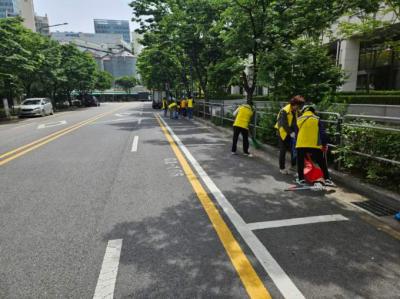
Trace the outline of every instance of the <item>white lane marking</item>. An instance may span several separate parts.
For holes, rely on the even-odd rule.
[[[139,139],[139,136],[135,136],[133,142],[131,152],[137,152]]]
[[[138,119],[138,125],[141,125],[142,121],[142,118]]]
[[[125,112],[123,113],[119,113],[115,114],[115,116],[120,117],[129,116],[133,114],[129,112]]]
[[[328,215],[308,217],[301,218],[297,218],[281,220],[261,222],[246,224],[250,230],[256,230],[274,228],[292,226],[310,224],[316,223],[331,222],[344,221],[348,221],[349,219],[339,214],[334,215]]]
[[[226,214],[241,236],[250,248],[267,273],[280,291],[284,298],[291,299],[300,299],[305,298],[296,286],[262,243],[250,229],[228,200],[211,179],[184,145],[164,120],[161,117],[160,119],[168,130],[175,141],[195,169],[202,180]]]
[[[103,261],[102,267],[99,276],[95,292],[93,298],[96,299],[104,298],[111,299],[114,297],[115,284],[117,276],[120,257],[121,250],[122,246],[122,239],[118,239],[114,240],[110,240],[108,243]]]
[[[54,127],[64,125],[68,124],[67,123],[67,121],[63,120],[61,121],[48,123],[44,124],[40,124],[37,128],[38,129],[42,129]]]

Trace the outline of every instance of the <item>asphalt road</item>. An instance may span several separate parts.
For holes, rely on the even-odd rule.
[[[293,179],[279,174],[275,161],[230,155],[230,140],[194,121],[161,119],[148,103],[107,104],[100,107],[58,114],[50,117],[28,119],[16,124],[0,124],[0,298],[154,298],[268,298],[268,293],[274,298],[398,298],[400,286],[400,240],[366,221],[364,213],[346,204],[349,199],[358,196],[343,191],[290,193],[282,191]]]

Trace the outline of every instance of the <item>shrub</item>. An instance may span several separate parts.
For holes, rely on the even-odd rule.
[[[279,113],[280,107],[279,102],[274,102],[268,107],[264,108],[259,111],[257,122],[258,126],[262,128],[257,128],[257,138],[261,141],[273,145],[277,145],[277,139],[276,130],[274,127],[276,123],[277,119],[277,114]]]
[[[343,167],[359,175],[371,183],[379,185],[400,193],[400,167],[393,164],[358,155],[352,153],[352,151],[360,152],[371,156],[384,158],[396,161],[400,161],[400,132],[387,131],[379,130],[376,123],[369,121],[357,121],[352,124],[366,126],[362,127],[344,126],[342,132],[342,142],[343,146],[338,150],[339,158]]]

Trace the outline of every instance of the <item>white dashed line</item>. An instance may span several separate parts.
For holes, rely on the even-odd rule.
[[[99,276],[94,296],[92,297],[95,299],[113,299],[114,295],[115,284],[117,276],[120,257],[121,250],[122,246],[122,239],[118,239],[116,240],[110,240],[108,243],[103,261],[102,267]]]
[[[333,215],[315,216],[311,217],[297,218],[281,220],[261,222],[246,224],[250,230],[256,230],[274,228],[291,226],[302,225],[317,223],[329,222],[342,221],[348,221],[349,219],[341,215],[337,214],[338,215]]]
[[[139,139],[139,136],[135,136],[133,142],[131,152],[137,152]]]

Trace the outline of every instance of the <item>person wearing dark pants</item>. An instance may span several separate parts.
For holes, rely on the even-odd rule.
[[[253,109],[251,105],[247,104],[244,104],[239,106],[233,114],[236,118],[233,126],[234,130],[232,149],[232,154],[236,154],[237,144],[239,135],[242,134],[243,142],[243,150],[244,154],[250,157],[253,156],[249,152],[249,142],[248,138],[249,132],[249,126],[251,119],[253,115]]]
[[[297,120],[297,124],[298,130],[296,147],[297,151],[297,166],[298,177],[296,181],[300,185],[305,185],[304,174],[304,159],[308,154],[317,163],[323,172],[325,185],[333,186],[334,184],[331,180],[327,165],[326,159],[324,157],[324,153],[326,153],[328,149],[327,143],[329,142],[324,128],[318,116],[315,115],[315,106],[311,105],[307,105],[302,108],[301,115]]]
[[[188,118],[191,120],[193,117],[193,107],[194,101],[192,97],[193,96],[189,96],[188,100],[187,101],[187,110]]]
[[[296,164],[296,160],[293,154],[292,145],[292,141],[295,140],[296,122],[296,118],[298,109],[304,104],[304,98],[301,96],[296,96],[291,99],[289,104],[288,104],[280,110],[275,127],[277,130],[279,149],[280,149],[279,162],[280,172],[283,174],[288,174],[291,172],[286,167],[286,152],[289,151],[291,155],[291,165],[293,168]]]
[[[291,155],[291,166],[294,167],[296,166],[296,159],[293,154],[292,147],[292,139],[289,134],[285,139],[286,140],[282,140],[282,138],[278,137],[279,148],[280,152],[279,157],[279,165],[281,172],[282,173],[286,174],[289,172],[286,168],[286,152],[289,151]]]
[[[242,134],[243,142],[243,151],[244,153],[249,155],[249,146],[248,133],[249,135],[248,129],[246,129],[236,126],[234,126],[233,129],[234,129],[233,140],[232,149],[232,153],[236,153],[237,148],[237,144],[238,140],[240,134]]]

